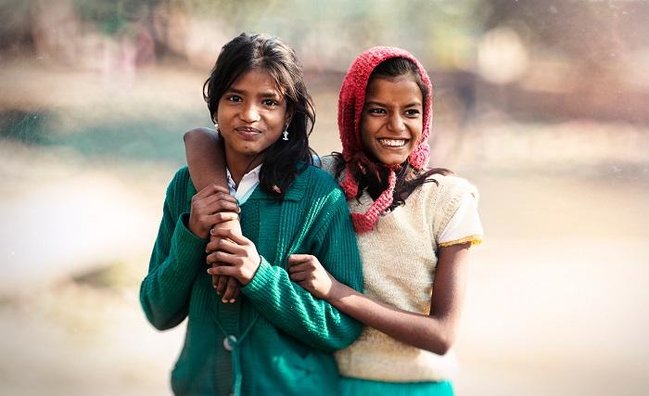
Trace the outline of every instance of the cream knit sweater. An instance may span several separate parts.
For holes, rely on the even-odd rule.
[[[466,180],[456,176],[431,176],[439,183],[427,182],[413,192],[404,205],[381,217],[373,231],[357,235],[364,268],[365,294],[374,299],[401,309],[429,315],[433,282],[437,260],[438,239],[454,214],[463,198],[467,194],[478,200],[478,190]],[[373,328],[365,327],[361,335],[351,346],[336,353],[339,370],[343,376],[393,382],[436,381],[450,379],[458,368],[452,351],[442,356],[402,343]],[[347,201],[351,212],[362,212],[372,203],[372,199],[365,193],[359,201],[353,200]],[[482,235],[467,235],[463,241],[479,241]],[[323,164],[329,171],[332,164],[327,158]]]

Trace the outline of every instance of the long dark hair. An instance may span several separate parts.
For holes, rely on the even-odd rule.
[[[418,170],[411,166],[407,160],[395,170],[396,180],[392,203],[387,210],[391,211],[397,207],[405,204],[405,201],[419,185],[429,182],[437,183],[436,179],[429,177],[436,174],[446,175],[454,173],[450,170],[445,168],[438,168]],[[388,188],[388,177],[390,173],[390,169],[380,162],[369,150],[365,150],[365,155],[373,162],[368,168],[354,162],[350,163],[350,170],[358,183],[357,200],[362,194],[365,189],[374,200],[378,198],[382,192]],[[419,74],[417,65],[408,59],[396,57],[388,59],[378,65],[372,72],[369,78],[367,86],[375,78],[383,78],[392,80],[404,76],[411,77],[419,87],[424,98],[429,94],[427,86],[423,82]],[[336,158],[336,165],[335,172],[337,179],[345,168],[345,162],[341,153],[332,153]]]
[[[315,110],[312,99],[307,90],[303,75],[302,67],[294,51],[278,38],[263,34],[250,35],[242,33],[223,46],[214,67],[203,87],[203,96],[213,120],[217,117],[219,99],[241,75],[253,69],[265,71],[271,76],[287,102],[287,111],[292,115],[288,126],[289,140],[278,139],[263,152],[263,164],[260,171],[260,186],[264,191],[273,196],[281,198],[300,172],[313,162],[313,151],[309,148],[308,138],[315,122]]]

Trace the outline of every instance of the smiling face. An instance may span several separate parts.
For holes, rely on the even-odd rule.
[[[405,75],[394,78],[375,77],[368,83],[365,101],[361,119],[361,137],[365,151],[372,154],[379,161],[386,165],[395,165],[403,163],[417,146],[423,130],[423,98],[421,90],[411,75]]]
[[[235,181],[242,177],[244,172],[253,168],[262,162],[263,158],[260,154],[279,139],[289,119],[285,97],[278,89],[275,81],[265,70],[253,69],[242,74],[224,93],[219,99],[217,117],[220,133],[224,140],[226,161]]]

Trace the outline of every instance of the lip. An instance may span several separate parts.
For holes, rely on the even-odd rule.
[[[256,128],[250,127],[237,127],[233,129],[238,133],[236,134],[240,135],[243,139],[250,140],[254,139],[256,138],[262,134],[262,131]]]
[[[380,147],[384,148],[385,149],[402,149],[406,147],[408,147],[410,140],[409,138],[404,138],[406,137],[401,138],[387,137],[380,137],[376,139],[376,140]],[[395,142],[399,141],[403,142],[402,144],[398,145],[393,145],[385,144],[391,142],[389,141]]]

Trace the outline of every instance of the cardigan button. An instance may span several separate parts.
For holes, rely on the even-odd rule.
[[[234,348],[237,342],[237,338],[233,335],[227,335],[223,340],[223,344],[224,348],[228,351],[232,351]]]

